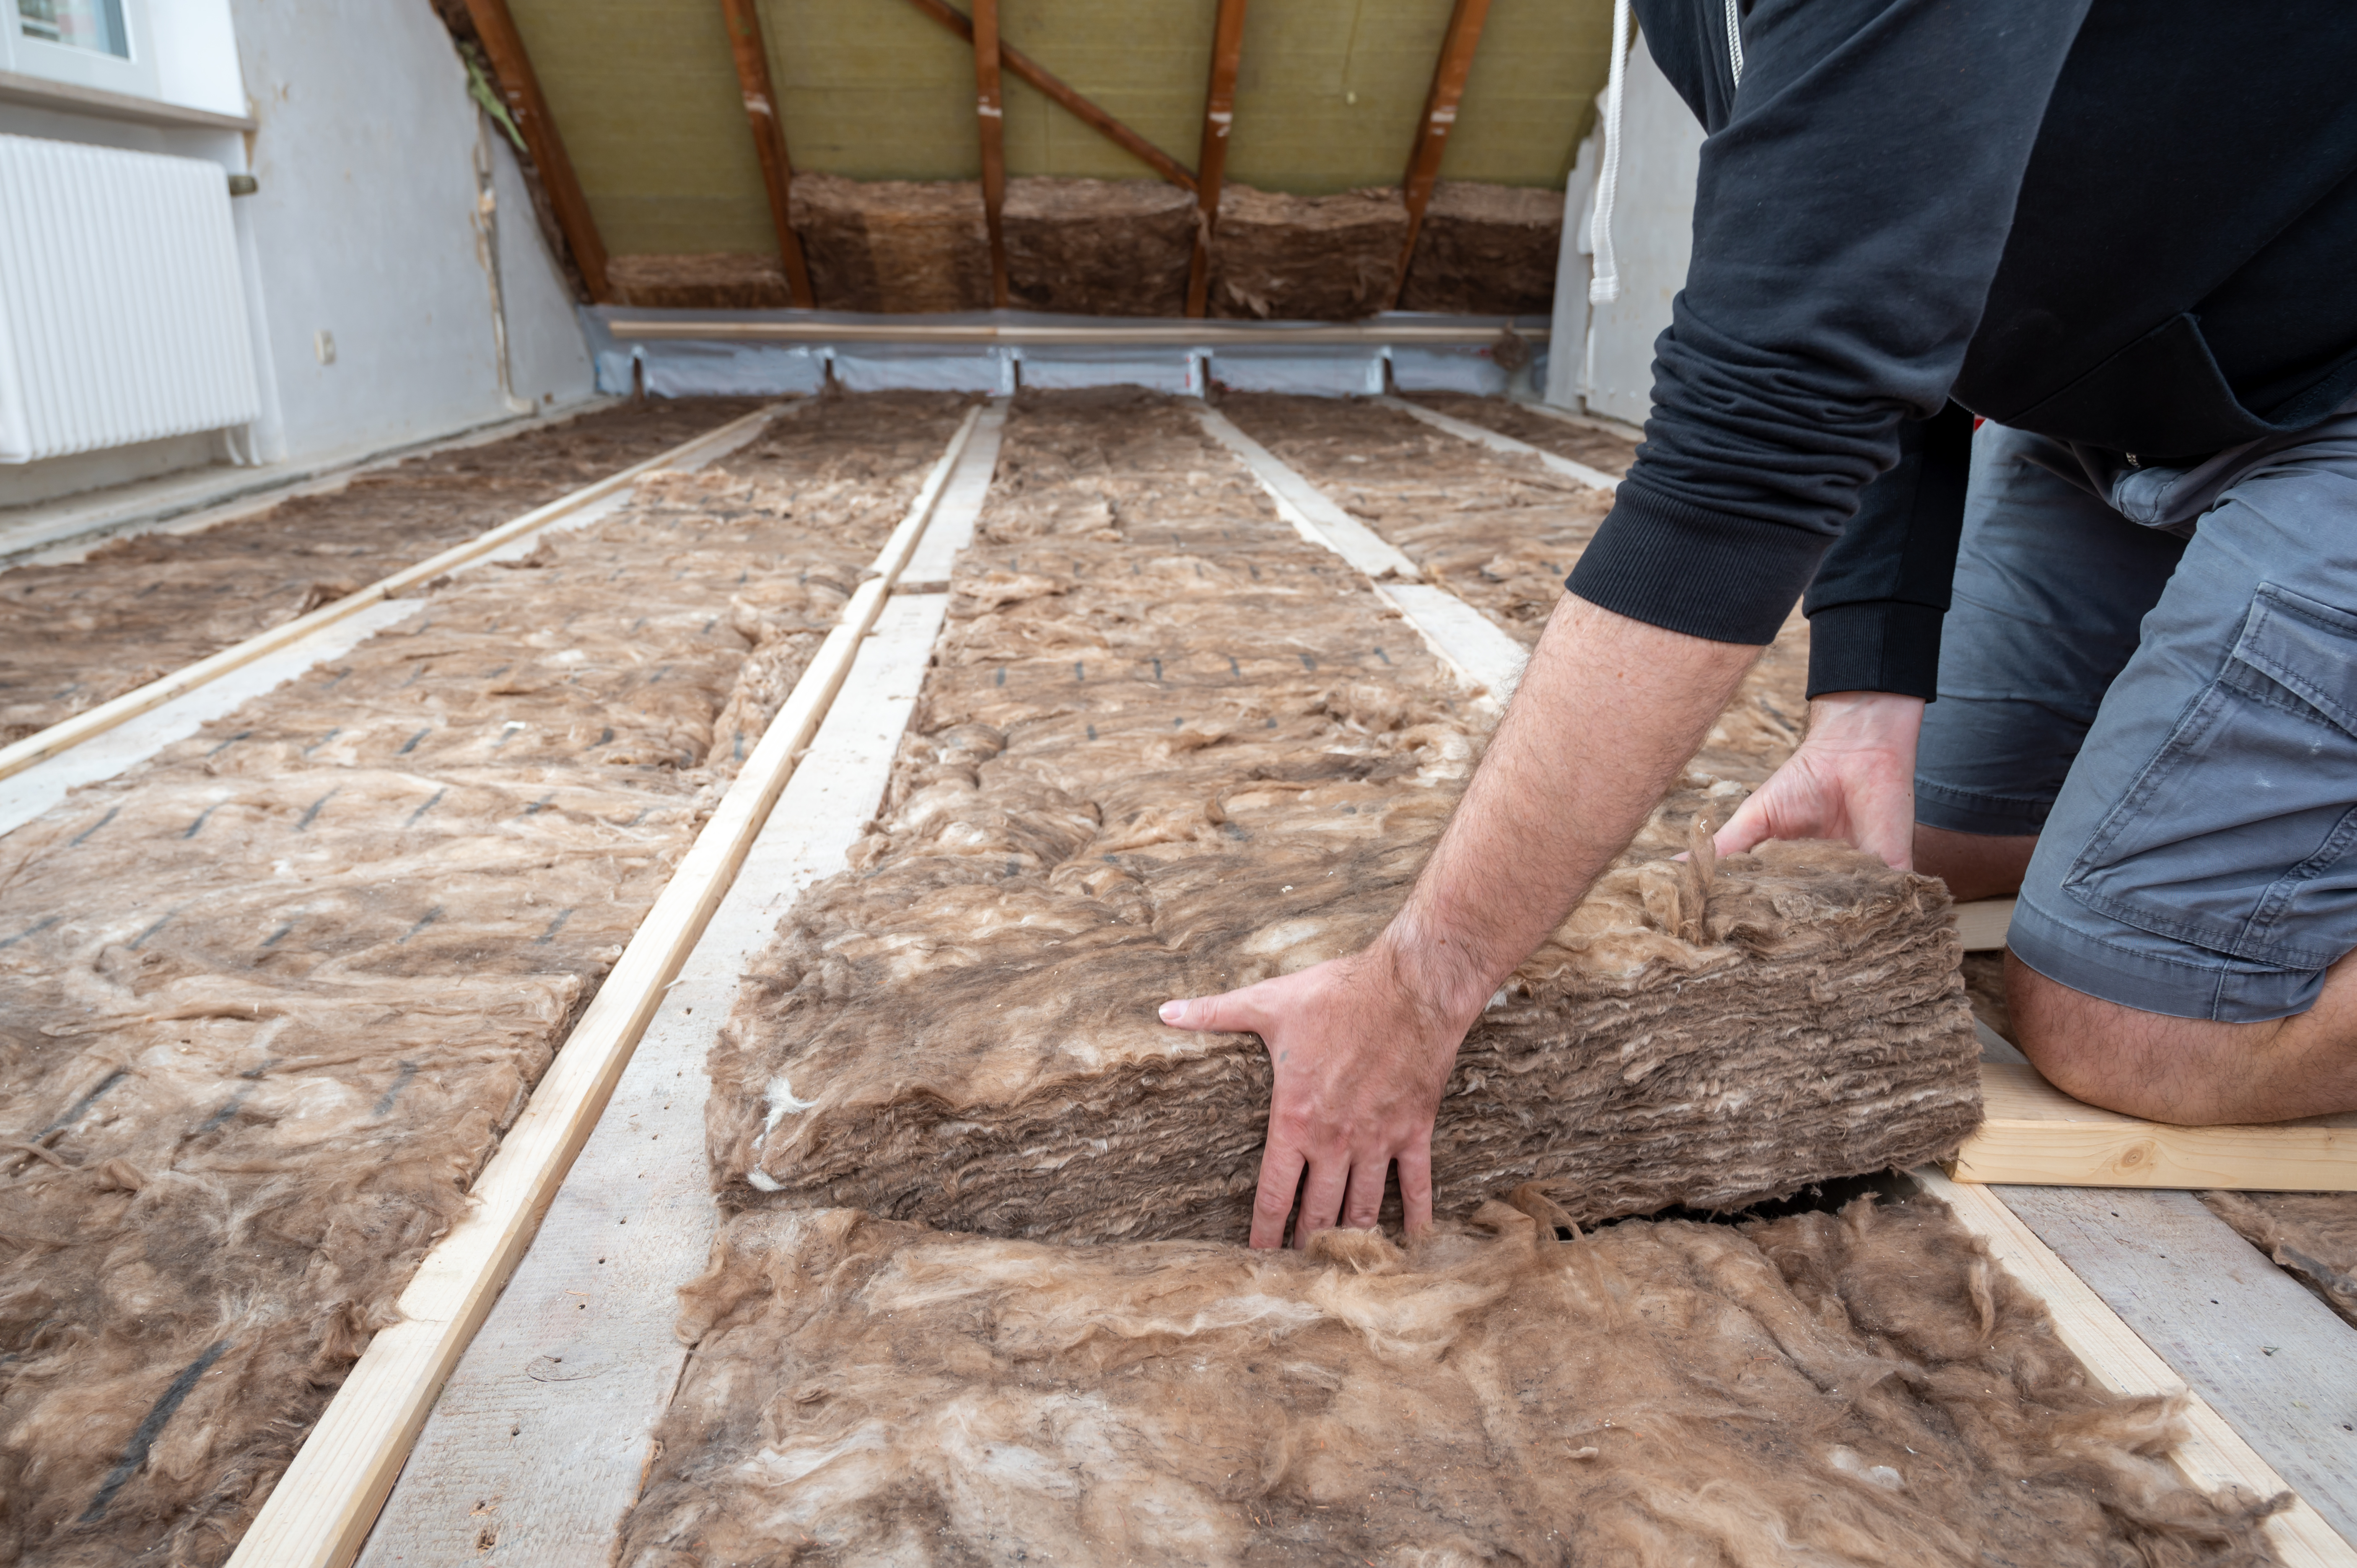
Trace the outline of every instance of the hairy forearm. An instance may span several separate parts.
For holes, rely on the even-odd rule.
[[[1718,715],[1760,650],[1684,636],[1622,617],[1566,594],[1557,606],[1478,771],[1404,908],[1376,945],[1414,993],[1468,1025],[1498,985],[1554,929],[1630,841]]]

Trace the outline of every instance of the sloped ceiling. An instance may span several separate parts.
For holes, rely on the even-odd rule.
[[[616,254],[775,253],[773,231],[717,0],[510,0],[512,11],[608,250]],[[1450,0],[1258,0],[1247,13],[1227,178],[1265,188],[1314,196],[1400,180],[1450,12]],[[971,48],[908,0],[763,0],[760,8],[784,134],[796,169],[867,179],[971,179],[979,176]],[[1589,124],[1609,57],[1610,0],[1492,0],[1441,177],[1559,188]],[[1197,160],[1215,0],[1002,0],[1002,37],[1189,167]],[[1010,175],[1155,178],[1152,171],[1010,74],[1004,130]]]

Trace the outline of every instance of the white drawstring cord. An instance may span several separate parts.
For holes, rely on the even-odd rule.
[[[1611,225],[1622,142],[1621,124],[1625,71],[1631,26],[1630,0],[1615,0],[1611,48],[1604,112],[1603,145],[1590,230],[1594,270],[1587,295],[1592,304],[1612,303],[1620,295],[1620,281],[1612,241]]]
[[[1729,56],[1734,81],[1738,88],[1744,67],[1744,56],[1739,29],[1738,0],[1725,0],[1725,17]]]

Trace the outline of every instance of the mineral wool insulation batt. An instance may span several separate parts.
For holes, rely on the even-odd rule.
[[[516,567],[460,573],[397,626],[0,839],[0,1120],[13,1147],[0,1152],[0,1562],[217,1561],[237,1538],[427,1249],[462,1210],[465,1190],[819,643],[965,411],[951,398],[903,395],[803,409],[706,471],[651,475],[618,515],[544,542]]]
[[[1488,722],[1361,578],[1290,532],[1180,404],[1137,396],[1074,394],[1019,401],[995,489],[876,831],[791,914],[754,972],[713,1056],[712,1176],[730,1216],[680,1326],[694,1348],[618,1559],[631,1568],[757,1562],[1371,1563],[2260,1563],[2255,1519],[2188,1490],[2165,1464],[2166,1406],[2096,1391],[2043,1315],[1935,1202],[1913,1200],[1737,1226],[1635,1220],[1582,1233],[1577,1218],[1746,1197],[1940,1153],[1976,1117],[1974,1047],[1935,886],[1824,848],[1674,864],[1721,782],[1759,778],[1791,744],[1775,665],[1748,690],[1624,865],[1501,993],[1451,1078],[1437,1151],[1441,1224],[1407,1248],[1370,1233],[1328,1232],[1301,1253],[1248,1253],[1243,1237],[1268,1090],[1258,1043],[1161,1029],[1153,1004],[1347,951],[1394,906],[1480,748]],[[1550,514],[1492,466],[1482,495],[1533,500],[1524,531],[1566,565],[1594,521],[1586,501]],[[1263,407],[1253,433],[1275,445],[1282,407]]]

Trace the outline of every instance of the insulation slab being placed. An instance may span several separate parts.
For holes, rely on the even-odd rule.
[[[658,1434],[657,1454],[617,1561],[630,1568],[759,1563],[1611,1563],[1677,1568],[1696,1564],[2035,1563],[2049,1568],[2270,1562],[2251,1500],[2236,1507],[2186,1487],[2161,1455],[2172,1438],[2169,1402],[2104,1393],[2057,1340],[2049,1316],[1934,1201],[1917,1199],[1734,1226],[1632,1222],[1571,1239],[1542,1202],[1492,1203],[1405,1252],[1370,1232],[1326,1232],[1302,1256],[1183,1241],[1073,1249],[936,1232],[837,1208],[744,1216],[728,1226],[709,1271],[683,1293],[694,1359]]]
[[[419,613],[0,840],[0,1561],[217,1563],[228,1553],[433,1243],[468,1207],[467,1189],[790,690],[966,411],[951,398],[899,397],[809,407],[707,471],[650,474],[615,516],[539,542],[528,555],[430,585]]]
[[[1268,1063],[1254,1036],[1190,1035],[1156,1021],[1159,1001],[1233,987],[1355,950],[1394,912],[1469,774],[1488,725],[1362,578],[1278,521],[1257,488],[1175,399],[1073,394],[1019,402],[990,509],[952,585],[952,618],[878,824],[845,875],[812,888],[757,963],[716,1056],[709,1131],[716,1181],[727,1204],[840,1204],[960,1230],[1070,1240],[1243,1237],[1267,1112]],[[1760,855],[1672,862],[1716,788],[1687,781],[1629,856],[1503,989],[1465,1045],[1445,1096],[1434,1152],[1438,1206],[1454,1213],[1531,1180],[1582,1219],[1686,1204],[1728,1208],[1817,1180],[1939,1156],[1978,1121],[1976,1054],[1940,886],[1833,846],[1774,846]]]

